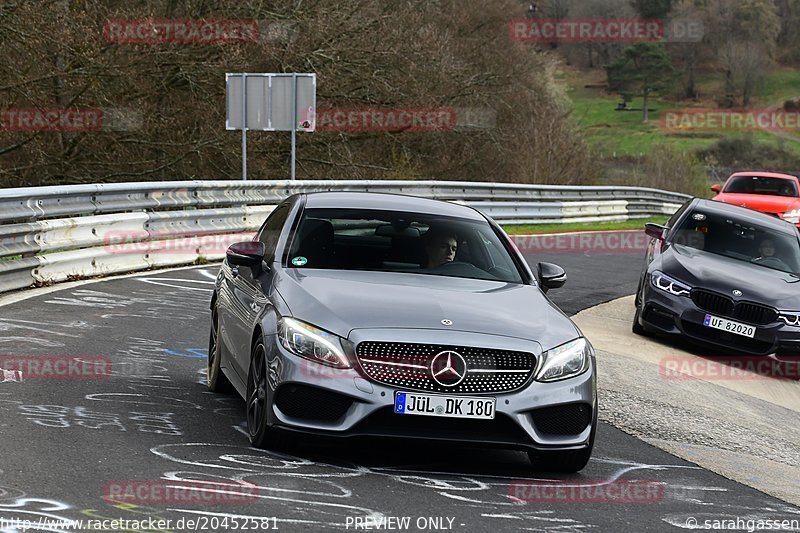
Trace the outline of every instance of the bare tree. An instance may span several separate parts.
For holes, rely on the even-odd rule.
[[[667,42],[666,46],[677,67],[683,72],[684,80],[682,92],[682,96],[686,98],[697,98],[698,94],[696,85],[698,70],[701,64],[714,58],[709,35],[705,33],[697,40],[692,40],[688,35],[680,39],[673,39]],[[688,31],[688,24],[694,24],[703,29],[709,25],[707,5],[697,0],[677,0],[672,3],[672,9],[667,20],[667,27],[673,28],[680,24],[682,30]]]
[[[718,51],[720,65],[725,75],[725,95],[729,105],[733,105],[734,99],[740,96],[743,105],[749,105],[755,87],[771,65],[772,59],[776,56],[777,42],[781,27],[777,8],[773,0],[708,0],[706,26],[709,46]]]
[[[742,42],[728,41],[720,50],[720,61],[726,71],[726,79],[729,88],[742,96],[742,107],[749,107],[757,85],[765,78],[771,62],[768,54],[761,45],[750,42]]]

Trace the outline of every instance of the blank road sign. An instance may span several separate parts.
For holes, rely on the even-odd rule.
[[[246,120],[247,130],[274,131],[314,131],[316,110],[316,74],[281,74],[249,73],[246,76]],[[242,81],[243,73],[228,73],[226,77],[226,130],[242,130],[243,94]],[[296,125],[292,107],[292,97],[294,84],[296,83]]]

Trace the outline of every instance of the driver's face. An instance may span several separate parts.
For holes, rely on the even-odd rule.
[[[761,244],[760,251],[762,256],[769,257],[774,256],[775,252],[774,243],[770,240],[766,240]]]
[[[457,249],[457,241],[453,238],[448,238],[431,244],[429,249],[430,257],[430,261],[432,265],[437,266],[454,260]]]

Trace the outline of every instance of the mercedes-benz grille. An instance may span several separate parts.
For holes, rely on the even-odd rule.
[[[536,359],[533,353],[475,347],[389,342],[363,341],[356,346],[356,354],[362,371],[366,377],[383,384],[421,391],[473,394],[509,392],[520,388],[527,383],[536,366]]]

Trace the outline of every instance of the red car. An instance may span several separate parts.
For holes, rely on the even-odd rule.
[[[712,185],[711,190],[718,194],[712,199],[719,201],[752,209],[776,216],[793,224],[800,226],[800,180],[795,176],[787,174],[764,172],[739,172],[731,175],[722,188],[719,184]]]

